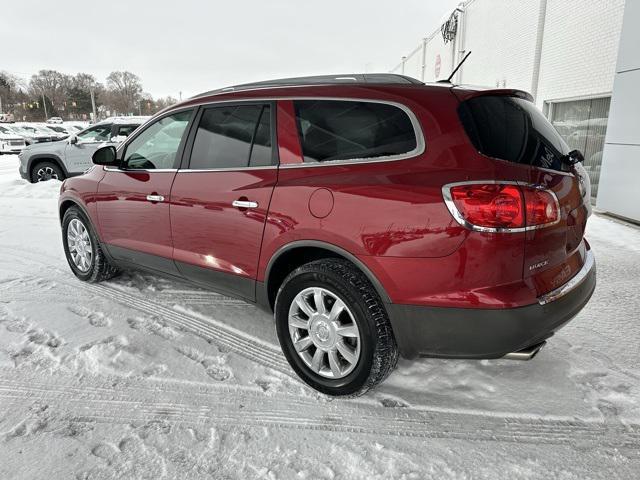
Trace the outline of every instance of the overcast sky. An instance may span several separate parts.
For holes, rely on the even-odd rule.
[[[39,69],[55,69],[68,74],[83,72],[93,74],[100,82],[113,70],[130,70],[141,77],[145,91],[155,96],[178,96],[181,90],[184,97],[222,86],[281,77],[333,73],[388,72],[428,34],[437,28],[446,11],[455,7],[459,0],[347,1],[326,0],[200,1],[192,0],[120,1],[59,0],[48,2],[32,0],[16,0],[2,6],[0,17],[0,68],[27,79]]]

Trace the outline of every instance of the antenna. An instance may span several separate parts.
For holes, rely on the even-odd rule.
[[[452,72],[449,77],[445,80],[441,80],[437,83],[451,83],[451,80],[472,52],[470,50],[463,58]]]

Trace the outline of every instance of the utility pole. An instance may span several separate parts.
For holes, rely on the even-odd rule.
[[[45,97],[44,90],[42,93],[43,104],[45,116],[45,122],[48,118],[48,115],[47,110]]]
[[[91,101],[92,105],[93,119],[92,119],[94,123],[97,122],[97,112],[95,100],[95,93],[93,88],[92,87],[90,91]]]
[[[182,101],[182,91],[179,91],[179,100]]]

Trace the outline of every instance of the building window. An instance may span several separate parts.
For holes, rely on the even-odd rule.
[[[610,104],[610,97],[599,98],[562,102],[549,103],[549,117],[551,122],[572,150],[577,149],[583,153],[585,158],[584,166],[590,177],[592,187],[591,192],[594,200],[597,195],[599,179]]]

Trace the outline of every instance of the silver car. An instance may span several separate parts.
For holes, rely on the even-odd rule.
[[[7,153],[18,153],[24,149],[26,145],[24,139],[10,129],[0,124],[0,154]]]
[[[119,144],[139,126],[145,122],[149,117],[112,117],[89,127],[63,140],[44,143],[35,143],[25,148],[19,155],[20,163],[19,169],[21,177],[33,183],[54,179],[62,180],[69,177],[80,175],[93,165],[91,158],[94,151],[106,144]]]

